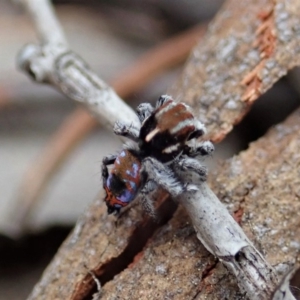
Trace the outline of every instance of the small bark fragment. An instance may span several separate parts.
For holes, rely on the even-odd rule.
[[[263,23],[257,28],[256,33],[257,37],[255,41],[253,46],[258,49],[259,49],[260,55],[262,59],[254,69],[248,74],[244,78],[241,83],[247,86],[247,88],[242,96],[242,101],[249,102],[253,102],[260,96],[261,92],[260,90],[262,81],[260,72],[262,71],[265,66],[266,62],[272,55],[275,50],[276,44],[276,39],[274,19],[274,9],[275,1],[272,7],[268,10],[270,11],[265,11],[259,14],[259,17]]]

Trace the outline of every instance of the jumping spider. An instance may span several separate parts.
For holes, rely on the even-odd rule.
[[[195,139],[205,134],[205,126],[195,118],[187,105],[181,102],[177,104],[169,95],[163,95],[158,99],[155,109],[150,103],[142,103],[137,108],[137,112],[140,122],[139,128],[132,125],[128,126],[120,122],[116,122],[114,129],[115,134],[130,138],[135,143],[125,145],[119,155],[110,155],[103,158],[102,165],[102,172],[103,186],[106,192],[105,202],[108,208],[108,213],[118,213],[122,207],[126,206],[140,194],[143,207],[149,214],[154,215],[153,201],[147,196],[159,186],[168,192],[174,198],[187,191],[197,191],[197,186],[180,180],[177,172],[190,170],[198,175],[202,181],[206,181],[207,169],[194,157],[199,156],[206,157],[214,151],[214,147],[210,141],[199,142]],[[107,165],[113,165],[109,173]]]

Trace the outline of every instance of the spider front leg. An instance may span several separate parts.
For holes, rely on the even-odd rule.
[[[190,157],[194,157],[201,156],[203,159],[211,155],[214,151],[214,145],[209,141],[200,142],[198,141],[192,141],[187,143],[186,144],[183,153]]]
[[[106,182],[109,175],[108,169],[107,166],[113,164],[114,164],[115,161],[117,157],[117,155],[109,155],[104,157],[103,156],[102,163],[102,173],[103,189],[106,185]]]
[[[137,106],[136,111],[137,114],[141,123],[151,115],[154,110],[153,106],[149,103],[141,103],[141,104]]]
[[[119,121],[116,121],[113,130],[116,135],[118,135],[123,136],[128,138],[134,141],[134,142],[138,142],[139,136],[140,128],[137,127],[131,124],[129,125],[127,125]]]
[[[171,100],[173,100],[171,96],[169,95],[161,95],[158,99],[156,103],[156,108],[158,108],[163,105],[166,101]]]
[[[142,174],[152,180],[168,192],[172,197],[176,197],[183,193],[187,191],[196,191],[197,187],[192,184],[185,184],[180,181],[177,177],[175,173],[167,166],[152,157],[147,157],[149,158],[144,159],[142,163],[143,165],[142,170]]]
[[[207,168],[194,158],[182,156],[178,160],[174,161],[173,166],[175,170],[184,171],[189,171],[189,170],[195,173],[199,176],[200,180],[204,182],[207,178]]]

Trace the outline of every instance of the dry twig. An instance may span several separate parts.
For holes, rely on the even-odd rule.
[[[47,83],[52,85],[58,89],[68,97],[85,105],[97,119],[100,123],[112,128],[116,120],[129,120],[134,124],[138,124],[138,118],[128,105],[125,104],[108,85],[95,74],[80,57],[69,49],[66,40],[49,2],[45,0],[25,0],[21,1],[33,21],[39,33],[40,39],[40,45],[28,44],[20,51],[18,58],[18,65],[36,81],[42,83]]]

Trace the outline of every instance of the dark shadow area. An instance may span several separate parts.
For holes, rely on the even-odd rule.
[[[58,248],[69,233],[73,227],[69,226],[54,226],[44,231],[26,235],[16,240],[11,239],[3,235],[0,235],[0,275],[6,274],[6,276],[13,275],[22,269],[31,268],[41,264],[47,264],[51,259]]]
[[[294,275],[292,277],[290,281],[290,288],[292,292],[296,299],[300,300],[300,268],[298,268]]]
[[[290,83],[287,77],[284,77],[256,101],[248,113],[240,123],[235,126],[233,131],[225,138],[225,142],[229,140],[236,144],[234,147],[234,153],[232,155],[236,154],[243,150],[247,149],[250,143],[260,138],[273,126],[285,120],[300,104],[300,97],[298,93]]]
[[[90,270],[97,278],[100,282],[102,286],[124,270],[132,263],[133,263],[136,256],[143,250],[149,239],[153,236],[157,229],[161,227],[171,219],[177,208],[177,204],[168,197],[157,209],[158,221],[146,215],[143,221],[136,229],[131,236],[127,246],[119,256],[112,259],[106,263],[101,265],[99,269]],[[72,298],[72,300],[87,300],[92,299],[93,295],[97,292],[97,285],[89,272],[77,287],[77,293]]]
[[[42,274],[42,273],[53,257],[59,247],[71,230],[73,226],[54,226],[38,233],[27,234],[18,239],[14,240],[1,234],[0,237],[0,278],[1,286],[7,287],[5,290],[5,296],[3,290],[0,292],[2,299],[25,299],[32,289],[32,285],[35,284]],[[23,282],[25,281],[32,284],[25,288],[24,284],[16,286],[10,289],[9,286],[19,280]]]

